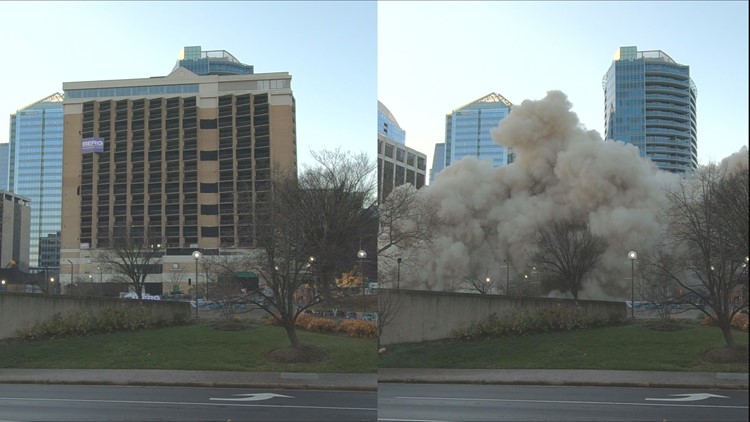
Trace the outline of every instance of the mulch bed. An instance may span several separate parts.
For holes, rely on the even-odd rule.
[[[746,363],[748,360],[748,346],[736,346],[732,348],[722,347],[714,348],[704,352],[702,357],[704,361],[715,363]]]

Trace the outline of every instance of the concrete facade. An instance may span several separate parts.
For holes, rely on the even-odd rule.
[[[94,314],[113,307],[128,308],[134,308],[145,307],[151,311],[154,316],[161,317],[167,320],[172,320],[177,317],[187,320],[191,315],[191,306],[188,302],[143,301],[123,299],[31,294],[17,293],[5,293],[0,295],[0,340],[17,336],[17,330],[29,327],[35,323],[51,319],[57,314],[62,314],[79,310],[89,310]]]
[[[452,330],[465,327],[472,322],[484,321],[493,313],[500,317],[517,309],[525,309],[532,311],[550,306],[583,307],[589,315],[599,315],[604,316],[612,314],[626,316],[626,306],[624,302],[559,299],[530,297],[513,297],[494,295],[484,295],[469,293],[462,293],[404,290],[381,290],[381,298],[398,301],[398,309],[391,322],[386,325],[380,340],[381,345],[428,341],[449,338]]]

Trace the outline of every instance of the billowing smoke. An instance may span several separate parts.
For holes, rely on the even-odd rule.
[[[643,250],[653,243],[660,232],[659,215],[664,206],[664,186],[676,182],[677,176],[659,171],[651,161],[640,158],[636,147],[621,142],[604,141],[596,131],[587,131],[582,127],[565,94],[552,90],[540,101],[527,100],[518,106],[491,132],[495,142],[513,149],[515,162],[502,168],[493,168],[490,162],[467,158],[452,164],[440,173],[433,184],[423,192],[438,204],[444,223],[436,229],[432,247],[420,254],[418,271],[401,285],[432,290],[451,290],[460,279],[470,274],[487,275],[504,281],[506,260],[510,262],[515,271],[527,271],[533,264],[529,257],[535,247],[534,240],[538,229],[557,219],[567,218],[586,223],[593,233],[603,236],[609,243],[597,269],[585,284],[580,297],[621,297],[628,282],[622,278],[631,269],[627,256],[628,250]]]

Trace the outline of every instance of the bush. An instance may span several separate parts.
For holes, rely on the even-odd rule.
[[[743,331],[748,332],[748,314],[741,314],[739,313],[734,315],[731,322],[731,327],[735,329]],[[713,317],[705,316],[704,319],[704,324],[708,326],[717,326],[716,322]]]
[[[501,318],[494,314],[484,321],[473,322],[464,328],[453,330],[451,336],[458,339],[473,341],[489,338],[511,336],[521,336],[558,331],[567,331],[584,328],[612,325],[622,322],[623,316],[615,313],[602,316],[596,315],[589,316],[584,308],[578,307],[572,309],[558,305],[545,307],[532,314],[525,310],[517,309]]]
[[[299,315],[295,321],[295,327],[306,331],[322,333],[335,333],[339,332],[351,337],[368,338],[377,338],[377,325],[373,322],[358,320],[344,320],[338,324],[335,319],[316,317],[305,315]],[[273,326],[281,326],[281,321],[277,318],[272,316],[267,319],[266,324]]]
[[[358,320],[344,320],[338,324],[338,331],[343,333],[348,336],[352,337],[369,338],[377,338],[378,333],[377,326],[374,322]]]

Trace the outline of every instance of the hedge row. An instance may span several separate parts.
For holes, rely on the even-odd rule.
[[[524,310],[516,310],[499,318],[494,314],[484,321],[474,322],[463,328],[453,330],[451,334],[454,338],[471,341],[497,337],[522,336],[533,334],[562,331],[569,331],[577,329],[618,324],[624,320],[624,315],[614,313],[604,316],[597,315],[589,316],[585,309],[579,307],[571,308],[556,305],[543,308],[534,313]]]
[[[28,328],[16,330],[18,337],[25,339],[47,339],[71,336],[80,336],[151,328],[172,325],[184,324],[188,317],[175,315],[174,319],[170,320],[154,316],[148,308],[109,308],[95,314],[88,310],[77,310],[62,314],[55,314],[51,319],[35,323]]]

